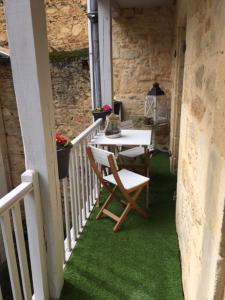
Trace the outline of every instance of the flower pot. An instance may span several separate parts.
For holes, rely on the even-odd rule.
[[[68,145],[70,146],[64,147],[66,148],[57,149],[57,153],[58,167],[59,179],[64,179],[62,178],[68,177],[69,169],[69,159],[70,151],[72,147],[72,146]]]
[[[102,111],[98,112],[94,111],[92,113],[94,117],[94,121],[95,121],[101,118],[105,121],[107,115],[110,114],[111,114],[111,110],[109,111]]]

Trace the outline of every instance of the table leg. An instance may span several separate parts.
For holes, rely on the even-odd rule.
[[[145,148],[144,161],[144,166],[145,170],[144,170],[145,172],[145,176],[149,178],[149,163],[150,153],[148,148],[146,146]],[[149,198],[150,194],[149,193],[149,183],[146,188],[146,206],[148,209],[150,201]]]

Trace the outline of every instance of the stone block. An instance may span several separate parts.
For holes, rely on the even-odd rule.
[[[77,24],[73,26],[72,29],[72,35],[74,36],[78,36],[83,30],[83,26],[78,24]]]
[[[125,60],[129,60],[138,58],[139,56],[139,50],[137,49],[138,50],[128,48],[126,49],[121,49],[120,52],[120,58]]]
[[[17,132],[17,135],[7,135],[6,139],[8,147],[8,151],[12,157],[13,154],[23,154],[24,152],[23,147],[23,143],[21,135],[19,133],[21,132]],[[22,158],[23,160],[23,157]]]

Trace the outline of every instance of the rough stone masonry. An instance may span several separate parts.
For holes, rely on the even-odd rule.
[[[55,114],[56,128],[58,129],[70,139],[75,137],[87,127],[92,121],[91,111],[90,84],[88,57],[88,51],[82,51],[78,56],[75,52],[75,58],[71,57],[71,51],[88,48],[86,7],[86,1],[82,0],[74,0],[64,1],[60,0],[54,1],[50,0],[46,2],[46,16],[49,47],[49,51],[57,58],[50,63],[54,103],[55,105]],[[12,79],[11,69],[9,63],[1,63],[0,70],[0,107],[3,119],[7,145],[7,151],[9,163],[9,170],[7,170],[11,177],[12,187],[16,186],[20,181],[20,176],[24,169],[24,154],[18,114]],[[3,5],[0,2],[0,46],[7,47],[8,45]],[[70,58],[66,57],[68,52]],[[61,57],[56,57],[58,53]]]
[[[70,139],[72,139],[85,129],[92,122],[91,105],[90,92],[89,71],[87,57],[75,58],[69,59],[65,58],[58,61],[52,61],[50,66],[52,82],[53,96],[55,107],[55,113],[56,129],[61,131],[66,136]],[[20,177],[24,170],[24,154],[20,127],[14,91],[10,63],[0,63],[0,105],[5,131],[9,164],[9,171],[12,183],[12,186],[16,186],[20,181]]]
[[[174,10],[173,6],[168,7],[140,8],[121,9],[120,17],[113,19],[113,28],[112,32],[113,46],[113,80],[115,97],[123,102],[124,119],[132,119],[136,127],[146,129],[144,125],[144,104],[147,93],[152,87],[154,82],[159,82],[167,97],[168,107],[170,107],[171,97],[171,75],[174,27]],[[169,148],[169,126],[164,126],[156,130],[156,136],[157,146],[164,148]]]
[[[182,261],[182,270],[184,293],[187,300],[213,299],[217,300],[224,299],[225,277],[225,233],[224,229],[225,177],[225,102],[224,98],[225,92],[225,38],[223,40],[225,24],[225,2],[221,0],[214,1],[208,0],[201,0],[197,1],[191,0],[186,6],[184,1],[178,1],[176,23],[177,27],[186,27],[186,47],[184,71],[183,94],[181,108],[180,143],[178,169],[177,202],[176,220]]]
[[[46,18],[49,48],[50,52],[54,49],[59,51],[64,49],[65,51],[77,49],[87,48],[88,44],[87,33],[86,3],[85,0],[46,0]],[[7,47],[8,45],[6,29],[4,13],[2,1],[0,1],[0,46]]]

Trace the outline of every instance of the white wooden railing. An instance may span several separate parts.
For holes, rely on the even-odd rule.
[[[65,227],[65,240],[64,244],[65,254],[65,261],[67,261],[70,255],[72,250],[75,246],[78,239],[95,204],[97,195],[97,180],[91,168],[87,157],[86,150],[87,146],[90,141],[100,130],[102,120],[100,119],[95,122],[72,141],[73,147],[70,154],[69,177],[62,180],[63,192],[63,215]]]
[[[27,299],[35,299],[40,300],[49,298],[48,281],[46,267],[46,254],[40,196],[38,177],[38,173],[28,170],[22,176],[22,183],[19,185],[0,200],[0,221],[8,267],[12,293],[15,300]],[[98,193],[97,179],[92,170],[86,154],[86,149],[89,142],[100,130],[102,120],[98,120],[72,141],[73,147],[70,154],[69,173],[69,177],[61,180],[62,188],[63,217],[65,226],[64,257],[64,261],[67,261],[82,231],[95,204]],[[0,280],[0,300],[8,299],[8,295],[4,295],[4,291],[1,288],[1,278]],[[27,228],[28,243],[26,243],[26,239],[24,233]]]
[[[10,192],[0,200],[0,220],[3,237],[4,245],[9,273],[13,299],[17,300],[26,299],[49,299],[48,292],[46,265],[46,252],[44,240],[42,217],[39,189],[38,176],[34,171],[27,170],[22,176],[22,183]],[[24,228],[22,220],[26,221],[29,249],[27,249],[24,234]],[[8,295],[4,295],[1,289],[1,280],[0,282],[0,300],[4,299],[8,299]],[[25,216],[23,215],[25,211]]]

